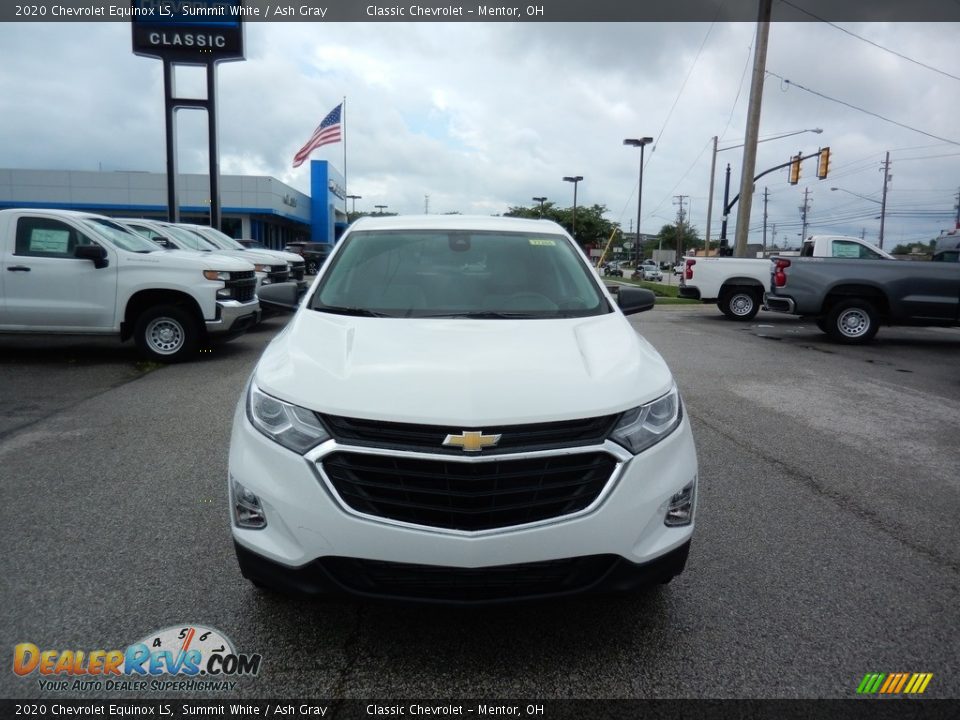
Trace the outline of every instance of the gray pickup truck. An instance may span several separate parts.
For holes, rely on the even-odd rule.
[[[774,256],[771,260],[770,290],[764,296],[765,307],[769,310],[813,318],[821,330],[837,341],[848,343],[867,343],[876,335],[880,325],[960,326],[960,263],[909,261]]]

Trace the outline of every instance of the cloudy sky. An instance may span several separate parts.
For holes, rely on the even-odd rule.
[[[247,23],[245,61],[219,66],[221,172],[269,175],[309,192],[309,167],[291,168],[292,157],[324,115],[346,96],[348,192],[362,196],[357,210],[381,204],[398,213],[422,212],[429,195],[429,211],[496,214],[542,195],[563,206],[572,205],[572,186],[561,177],[581,174],[578,203],[606,205],[609,218],[627,229],[635,224],[639,150],[622,146],[623,138],[653,136],[657,144],[646,149],[642,229],[651,233],[676,217],[678,194],[702,236],[706,221],[712,136],[719,135],[721,148],[743,141],[755,28],[752,23],[457,23],[259,23]],[[885,152],[891,159],[885,246],[931,238],[953,225],[960,180],[960,55],[956,53],[957,23],[773,23],[767,59],[767,76],[760,127],[761,138],[812,128],[824,130],[761,143],[758,150],[757,172],[829,144],[833,155],[831,177],[817,181],[815,160],[805,162],[800,185],[789,186],[785,169],[759,180],[757,191],[769,190],[768,230],[779,242],[798,241],[804,190],[809,189],[809,232],[837,232],[877,239]],[[132,56],[127,23],[0,23],[0,168],[165,171],[161,61]],[[205,115],[182,111],[179,136],[181,172],[206,172]],[[713,238],[718,234],[724,163],[732,163],[734,192],[738,190],[742,148],[718,153]],[[183,96],[202,93],[202,71],[181,72],[178,89]],[[760,241],[764,202],[755,198],[750,241]],[[342,145],[329,145],[312,155],[343,166]]]

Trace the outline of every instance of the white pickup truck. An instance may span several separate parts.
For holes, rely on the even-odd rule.
[[[256,322],[260,312],[253,266],[245,261],[223,257],[207,257],[180,251],[164,251],[148,239],[130,232],[105,216],[64,210],[0,209],[0,333],[119,335],[122,341],[133,337],[142,353],[149,359],[172,363],[189,358],[208,337],[232,338]]]
[[[702,257],[685,257],[679,292],[680,297],[715,303],[724,315],[733,320],[751,320],[761,308],[764,294],[770,281],[771,267],[769,259],[756,258]],[[858,237],[823,235],[812,236],[804,242],[799,255],[803,257],[819,257],[877,259],[894,259],[891,255]]]

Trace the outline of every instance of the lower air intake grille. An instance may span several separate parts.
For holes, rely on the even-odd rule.
[[[335,557],[324,558],[321,562],[327,573],[338,583],[353,592],[383,597],[451,601],[481,602],[561,595],[587,589],[601,581],[617,562],[616,556],[595,556],[472,569],[421,565]]]

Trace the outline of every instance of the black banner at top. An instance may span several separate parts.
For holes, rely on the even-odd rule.
[[[183,23],[198,28],[206,28],[210,34],[241,32],[243,22],[543,22],[756,21],[761,0],[546,0],[494,3],[448,0],[422,0],[418,2],[354,0],[144,0],[92,0],[35,0],[23,3],[1,3],[0,21],[49,22],[132,21],[143,27]],[[960,22],[960,2],[948,0],[772,0],[773,21],[910,22],[917,21]],[[232,50],[215,47],[228,53],[242,52],[242,37],[231,44]],[[133,8],[145,11],[134,15]]]

